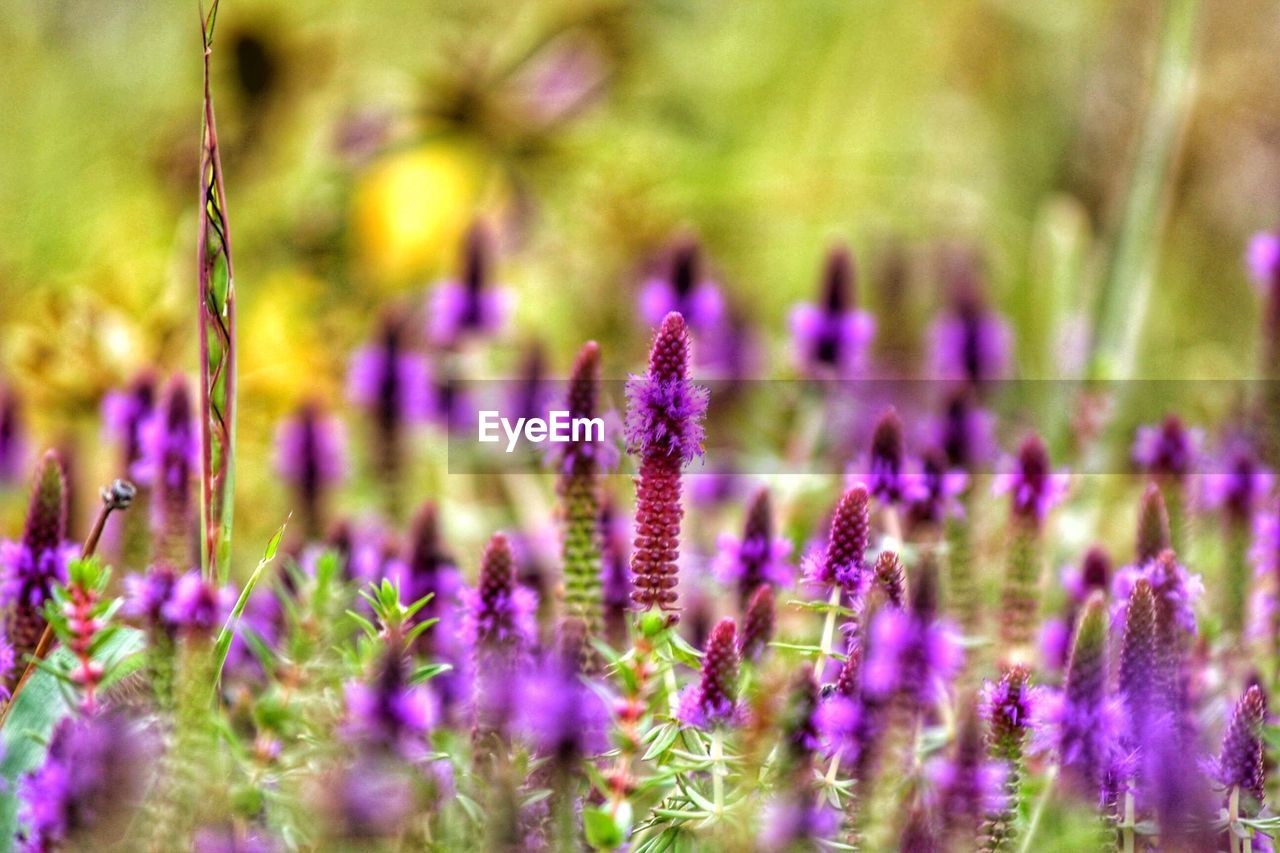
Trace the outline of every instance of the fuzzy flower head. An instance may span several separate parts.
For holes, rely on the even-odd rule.
[[[105,432],[120,447],[127,466],[132,466],[144,453],[143,428],[154,412],[157,392],[155,375],[149,372],[144,372],[135,378],[126,389],[109,392],[105,397],[102,406],[102,414]]]
[[[858,763],[862,750],[867,746],[866,742],[874,714],[856,698],[836,693],[822,701],[816,711],[814,720],[821,742],[824,754],[830,757],[839,757],[843,766],[852,767]]]
[[[1159,486],[1153,482],[1148,484],[1142,498],[1139,511],[1136,541],[1136,558],[1139,563],[1144,563],[1155,558],[1163,551],[1171,547],[1170,523],[1166,506]]]
[[[706,729],[733,723],[737,717],[737,685],[739,661],[734,620],[726,618],[715,626],[708,641],[702,664],[701,682],[687,690],[681,701],[678,717],[684,723]]]
[[[776,605],[774,588],[766,583],[761,583],[747,604],[744,616],[739,649],[742,660],[754,662],[760,660],[766,651],[774,633],[776,620]]]
[[[1007,322],[986,304],[977,274],[971,263],[965,262],[953,265],[951,306],[934,324],[930,332],[932,373],[934,377],[976,383],[1006,378],[1011,365],[1012,336]]]
[[[153,487],[162,495],[178,495],[186,490],[199,465],[200,439],[188,382],[182,376],[174,376],[167,386],[160,406],[141,428],[142,453],[131,469],[131,476],[141,484]]]
[[[1025,439],[1020,448],[1011,473],[998,475],[994,485],[997,493],[1007,492],[1010,496],[1013,517],[1040,526],[1051,509],[1061,501],[1065,494],[1069,483],[1069,476],[1063,472],[1053,472],[1047,449],[1039,437],[1033,435]]]
[[[1044,689],[1031,683],[1029,670],[1022,666],[1014,666],[1004,672],[999,681],[985,681],[979,697],[979,714],[986,721],[992,742],[997,745],[1011,740],[1020,743],[1030,731],[1034,721],[1040,718],[1039,706],[1044,697]]]
[[[1143,425],[1138,428],[1132,450],[1132,458],[1140,469],[1154,476],[1165,477],[1180,481],[1195,470],[1203,442],[1202,430],[1188,429],[1176,415],[1167,415],[1159,425]]]
[[[807,560],[806,573],[810,582],[829,587],[833,584],[840,584],[849,594],[858,595],[865,589],[868,580],[864,562],[870,534],[869,507],[869,492],[865,485],[857,484],[845,492],[837,506],[830,527],[830,532],[825,549],[821,554],[811,554]]]
[[[885,506],[898,505],[903,499],[907,490],[905,442],[902,423],[895,410],[890,408],[881,415],[874,428],[868,460],[869,489],[872,495]]]
[[[652,346],[647,377],[628,380],[626,392],[628,403],[625,429],[630,452],[639,456],[661,458],[678,465],[686,464],[703,453],[704,430],[702,423],[709,400],[707,390],[689,382],[689,338],[684,319],[679,313],[671,312],[663,320]]]
[[[718,284],[702,275],[700,247],[693,239],[683,239],[671,250],[668,274],[650,279],[641,288],[639,303],[641,319],[648,325],[653,326],[662,322],[664,317],[673,312],[681,313],[691,328],[700,331],[709,331],[719,326],[726,313],[724,299]]]
[[[907,516],[911,527],[934,527],[952,517],[963,513],[959,500],[968,487],[969,477],[962,469],[951,467],[946,455],[940,448],[934,448],[924,454],[919,463],[919,471],[908,473],[905,478],[905,496],[908,509]]]
[[[276,430],[275,457],[276,469],[284,480],[302,494],[312,495],[341,481],[346,474],[346,442],[343,427],[337,419],[325,414],[316,402],[310,401],[303,404],[294,415],[282,421]]]
[[[1280,284],[1280,232],[1261,232],[1253,237],[1249,243],[1246,255],[1246,261],[1249,273],[1260,293],[1267,295]]]
[[[794,345],[800,368],[806,375],[844,377],[856,374],[863,366],[865,351],[874,334],[875,322],[869,314],[857,309],[854,267],[847,248],[838,247],[829,252],[824,274],[821,304],[800,304],[792,311],[790,321]]]
[[[65,541],[67,522],[67,496],[65,475],[60,457],[52,450],[44,455],[36,473],[21,540],[0,543],[0,568],[3,585],[0,589],[4,604],[39,612],[52,593],[54,585],[66,582],[68,561],[77,554],[78,549]]]
[[[738,587],[740,605],[745,603],[761,584],[782,587],[790,585],[792,573],[788,560],[791,552],[791,542],[773,535],[774,527],[772,504],[769,492],[762,488],[753,498],[749,507],[741,539],[726,535],[719,537],[717,555],[713,562],[713,571],[720,582]]]
[[[162,607],[161,617],[181,633],[197,636],[208,636],[223,625],[234,604],[235,592],[229,587],[218,587],[203,578],[199,570],[191,570],[177,579],[171,595]]]
[[[11,485],[19,482],[24,477],[27,452],[27,443],[22,421],[20,399],[10,390],[0,386],[0,485]]]
[[[1226,730],[1218,762],[1217,777],[1220,784],[1226,789],[1237,788],[1254,799],[1256,805],[1261,805],[1265,796],[1265,769],[1262,731],[1267,719],[1266,699],[1257,684],[1249,687],[1236,705]]]
[[[571,420],[600,418],[604,423],[603,435],[585,429],[571,437],[571,441],[548,445],[550,461],[560,473],[562,491],[565,487],[565,478],[572,476],[589,476],[598,472],[608,472],[616,467],[620,458],[619,449],[621,426],[617,413],[611,410],[601,414],[599,399],[600,371],[600,347],[595,341],[589,341],[580,350],[574,363],[562,409],[568,412]]]
[[[429,319],[428,336],[435,345],[446,348],[456,346],[465,336],[494,336],[500,332],[510,316],[513,300],[511,290],[493,285],[491,269],[493,265],[493,238],[485,226],[478,224],[472,228],[465,242],[459,279],[446,281],[437,285],[429,300],[428,313]]]
[[[1125,566],[1117,573],[1112,584],[1112,595],[1119,609],[1127,603],[1139,579],[1144,579],[1150,584],[1156,603],[1158,617],[1189,638],[1195,635],[1197,628],[1195,605],[1204,592],[1204,586],[1200,575],[1191,573],[1180,563],[1172,551],[1166,550],[1155,559],[1141,566]],[[1117,628],[1123,628],[1123,610],[1118,615]]]
[[[426,417],[431,410],[431,372],[426,359],[409,349],[408,332],[404,319],[397,314],[390,313],[384,316],[377,340],[356,351],[352,358],[347,381],[347,394],[351,401],[368,412],[382,429],[394,429],[397,425]]]
[[[1258,505],[1270,494],[1274,483],[1274,473],[1261,462],[1251,444],[1241,439],[1229,444],[1212,472],[1203,476],[1204,495],[1207,505],[1221,509],[1230,520],[1247,523]]]
[[[482,558],[479,579],[476,587],[462,590],[460,595],[464,611],[462,630],[465,641],[480,654],[495,651],[519,652],[535,635],[534,615],[537,602],[532,591],[516,584],[515,557],[508,539],[503,533],[495,533],[487,545]]]
[[[53,850],[84,843],[101,844],[121,837],[146,793],[149,767],[156,756],[157,744],[148,731],[119,712],[83,717],[73,715],[63,718],[54,729],[43,765],[18,782],[19,814],[26,850]]]
[[[973,388],[963,387],[952,392],[945,401],[942,412],[931,425],[929,440],[946,454],[949,468],[971,472],[992,460],[996,454],[995,419],[993,414],[979,405]]]

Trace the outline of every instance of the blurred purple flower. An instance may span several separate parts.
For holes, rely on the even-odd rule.
[[[467,335],[491,336],[499,333],[507,321],[513,305],[513,294],[508,289],[496,286],[491,280],[493,259],[492,235],[483,224],[474,225],[465,240],[460,278],[439,283],[431,295],[428,308],[429,323],[428,336],[435,345],[448,348],[455,346]]]
[[[304,403],[294,415],[281,421],[276,432],[276,469],[287,483],[304,495],[312,495],[324,488],[340,482],[346,474],[346,439],[344,427],[337,419],[324,413],[314,401]]]
[[[608,750],[609,708],[605,701],[561,654],[550,654],[521,683],[518,713],[518,726],[540,754],[565,763],[584,757],[594,756]]]
[[[739,713],[736,694],[739,665],[735,622],[727,617],[715,626],[707,643],[702,665],[702,675],[698,686],[691,685],[682,697],[678,714],[679,721],[704,729],[735,723]]]
[[[161,407],[155,410],[141,427],[141,440],[142,452],[131,469],[131,476],[140,484],[155,487],[161,494],[176,495],[186,489],[199,466],[200,440],[188,385],[182,376],[174,376],[167,386]]]
[[[1209,506],[1222,509],[1231,519],[1247,523],[1260,502],[1270,495],[1274,482],[1273,472],[1262,464],[1252,446],[1247,441],[1237,440],[1230,443],[1210,472],[1202,476],[1205,503]]]
[[[252,829],[240,830],[230,824],[202,827],[193,835],[191,853],[276,853],[280,848],[272,839]]]
[[[163,605],[161,611],[162,618],[181,632],[199,636],[212,634],[215,630],[220,629],[229,615],[235,600],[235,593],[229,586],[219,587],[204,579],[198,570],[191,570],[177,579],[171,595]]]
[[[1008,493],[1011,498],[1011,509],[1014,516],[1039,526],[1045,520],[1049,511],[1063,499],[1069,486],[1070,478],[1066,472],[1052,470],[1046,447],[1038,437],[1033,435],[1024,440],[1012,465],[1012,472],[1005,472],[996,475],[993,489],[996,494]]]
[[[22,421],[20,400],[11,389],[0,387],[0,485],[12,485],[20,482],[26,473],[28,447]]]
[[[430,398],[432,387],[431,373],[426,357],[408,350],[401,321],[394,317],[384,319],[379,342],[360,348],[352,356],[347,384],[348,398],[357,405],[368,410],[382,428],[397,428],[403,423],[426,418],[433,408]]]
[[[934,323],[930,330],[930,358],[933,377],[977,383],[1005,378],[1009,373],[1011,365],[1012,335],[1007,322],[987,305],[973,263],[967,259],[955,258],[947,273],[951,279],[951,305]]]
[[[856,303],[855,276],[851,257],[846,249],[838,246],[829,253],[824,274],[822,304],[799,304],[792,310],[790,322],[797,359],[801,370],[807,375],[845,377],[854,375],[863,368],[865,350],[875,333],[875,321],[867,312],[858,310]]]
[[[767,804],[761,816],[758,842],[760,849],[775,851],[807,849],[816,842],[832,837],[839,829],[840,820],[839,813],[824,803],[815,805],[811,796],[806,796],[806,792],[794,792]]]
[[[528,645],[536,635],[534,616],[537,604],[534,594],[526,588],[516,586],[515,559],[509,540],[503,533],[495,533],[487,545],[482,558],[479,580],[476,587],[460,590],[460,599],[463,611],[462,630],[466,645],[482,655],[490,651],[504,651],[517,653]]]
[[[1173,623],[1188,637],[1194,636],[1197,629],[1195,606],[1205,590],[1201,575],[1191,573],[1179,562],[1171,551],[1165,551],[1158,558],[1140,566],[1130,565],[1123,567],[1116,573],[1111,589],[1113,600],[1113,631],[1124,631],[1124,608],[1138,579],[1145,578],[1150,583],[1159,608],[1169,615]]]
[[[135,378],[127,389],[108,392],[101,405],[105,433],[120,446],[127,471],[144,453],[143,428],[154,412],[156,402],[157,380],[153,373],[146,371]]]
[[[1138,428],[1132,450],[1132,457],[1137,466],[1152,475],[1168,476],[1180,481],[1195,469],[1203,443],[1202,430],[1186,428],[1177,416],[1167,415],[1160,425],[1143,425]]]
[[[438,718],[438,707],[434,696],[425,686],[409,684],[409,660],[397,649],[389,649],[380,657],[371,682],[350,682],[345,689],[347,720],[344,730],[347,736],[367,747],[374,747],[410,761],[421,758],[427,750],[426,735]]]
[[[1249,243],[1246,255],[1247,266],[1251,277],[1259,291],[1265,295],[1280,284],[1280,233],[1272,232],[1261,232],[1253,237]]]
[[[739,606],[744,606],[749,598],[762,583],[782,588],[791,584],[792,572],[788,559],[792,549],[789,541],[773,535],[773,513],[769,492],[763,489],[758,491],[750,504],[741,539],[725,534],[720,536],[717,543],[717,553],[712,563],[712,569],[719,583],[738,587]]]
[[[702,277],[700,251],[697,241],[685,238],[672,247],[667,275],[649,279],[642,286],[639,299],[639,308],[642,321],[649,326],[657,326],[671,312],[681,313],[691,329],[701,332],[715,330],[725,316],[725,303],[718,284]]]
[[[40,610],[51,595],[54,585],[66,583],[68,562],[79,556],[79,547],[69,542],[56,548],[36,551],[24,542],[5,541],[0,543],[0,571],[3,581],[0,591],[0,601],[6,606],[23,605]]]

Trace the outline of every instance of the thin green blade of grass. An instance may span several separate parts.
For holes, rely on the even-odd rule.
[[[287,519],[272,537],[261,559],[245,584],[233,608],[215,642],[214,649],[215,670],[212,684],[215,691],[220,681],[231,643],[234,637],[235,629],[247,605],[253,591],[264,574],[267,567],[275,558],[279,545],[288,523]]]

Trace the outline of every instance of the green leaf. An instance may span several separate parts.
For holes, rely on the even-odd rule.
[[[657,733],[654,737],[652,743],[641,760],[650,761],[667,752],[675,741],[680,732],[679,727],[673,724],[667,724],[654,729]]]
[[[252,593],[268,566],[275,557],[287,524],[287,518],[269,542],[262,558],[245,584],[233,609],[216,639],[214,650],[215,671],[211,689],[216,690],[221,678],[222,670],[225,664],[236,626],[246,607]]]
[[[17,697],[0,734],[3,756],[0,760],[0,777],[4,782],[0,795],[0,851],[8,850],[17,828],[17,800],[18,782],[22,776],[36,769],[43,763],[48,741],[57,722],[70,713],[71,707],[63,691],[63,685],[58,675],[42,667],[35,670]],[[100,660],[112,659],[122,662],[115,667],[112,674],[116,680],[132,669],[124,661],[141,663],[144,636],[139,630],[124,628],[114,634],[110,642],[103,645],[96,657]],[[51,667],[65,671],[77,662],[66,648],[58,647],[48,657]],[[104,679],[103,688],[111,685]]]

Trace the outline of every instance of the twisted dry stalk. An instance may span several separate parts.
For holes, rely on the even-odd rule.
[[[213,35],[219,2],[214,0],[207,13],[201,5],[201,29],[204,43],[202,133],[200,172],[200,201],[197,267],[200,306],[202,491],[202,567],[205,577],[225,581],[228,572],[233,508],[236,379],[234,282],[228,220],[210,82],[210,61]]]

